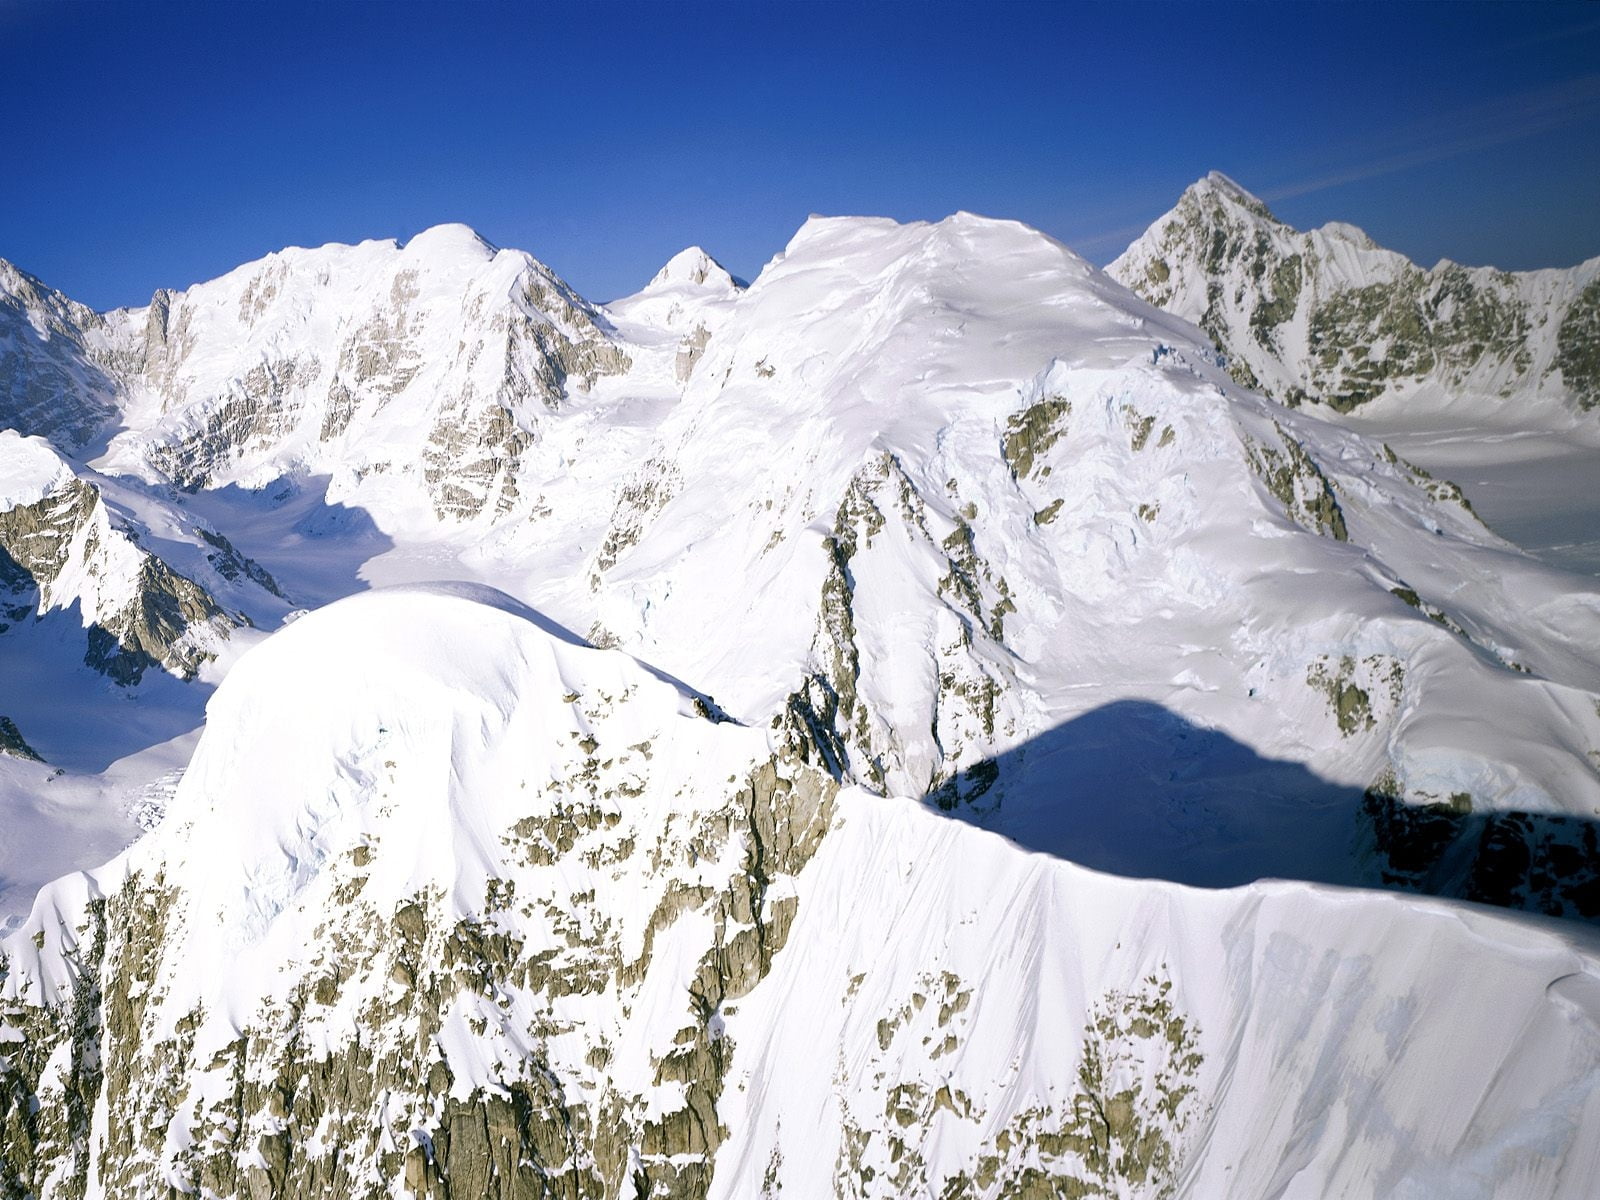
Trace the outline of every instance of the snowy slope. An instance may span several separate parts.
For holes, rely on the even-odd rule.
[[[545,574],[532,595],[539,605],[626,648],[713,694],[728,711],[753,722],[798,708],[861,784],[903,794],[925,793],[1029,844],[1080,856],[1085,819],[1103,780],[1051,750],[1058,731],[1121,702],[1150,703],[1267,757],[1306,765],[1352,797],[1330,806],[1328,787],[1275,814],[1268,800],[1283,776],[1268,763],[1226,765],[1198,789],[1212,800],[1173,829],[1170,814],[1137,835],[1164,841],[1166,854],[1145,852],[1139,873],[1187,871],[1208,826],[1268,822],[1272,838],[1298,842],[1302,822],[1315,818],[1320,836],[1276,869],[1353,883],[1390,864],[1351,861],[1352,841],[1412,842],[1405,801],[1473,809],[1438,816],[1469,861],[1486,812],[1541,813],[1537,837],[1580,842],[1600,799],[1590,753],[1600,742],[1592,697],[1600,684],[1600,601],[1589,582],[1540,568],[1481,526],[1452,485],[1414,469],[1382,445],[1242,392],[1212,361],[1202,333],[1147,307],[1061,246],[1022,226],[961,215],[935,225],[814,219],[762,274],[715,333],[648,453],[620,490],[607,532],[586,562],[591,600]],[[1458,892],[1476,887],[1430,860],[1411,882]],[[1217,876],[1236,880],[1261,843],[1246,835]],[[1236,799],[1241,784],[1264,800],[1258,815]]]
[[[1215,885],[1275,874],[1411,887],[1553,912],[1600,916],[1591,822],[1599,812],[1600,599],[1591,582],[1546,569],[1481,526],[1453,485],[1416,469],[1379,442],[1244,392],[1216,361],[1205,333],[1141,301],[1067,249],[1025,226],[962,214],[936,224],[815,218],[747,289],[697,249],[678,256],[639,294],[596,310],[525,254],[494,250],[460,226],[432,230],[409,242],[288,251],[105,323],[128,348],[120,436],[96,463],[131,496],[151,496],[222,532],[302,604],[320,604],[376,583],[470,577],[508,591],[598,644],[618,644],[753,725],[795,713],[832,770],[875,791],[920,796],[1036,848],[1121,871]]]
[[[1318,402],[1342,412],[1369,405],[1373,417],[1409,416],[1521,426],[1578,424],[1600,401],[1600,258],[1567,269],[1514,273],[1442,262],[1427,271],[1375,243],[1356,227],[1336,222],[1309,232],[1296,231],[1275,218],[1261,201],[1215,171],[1195,184],[1106,270],[1151,302],[1199,324],[1229,356],[1231,371],[1240,382],[1287,403]]]
[[[39,884],[119,850],[158,809],[162,777],[182,770],[211,680],[221,677],[231,659],[260,636],[252,626],[277,624],[290,607],[270,576],[219,533],[156,497],[69,463],[46,440],[5,430],[0,433],[0,649],[5,685],[0,697],[0,817],[8,833],[0,847],[0,928],[24,915]]]
[[[760,730],[705,718],[692,696],[619,653],[581,646],[506,596],[461,586],[380,590],[303,617],[242,659],[212,700],[206,734],[161,826],[114,863],[47,888],[25,926],[0,944],[0,1176],[11,1190],[56,1196],[275,1195],[1013,1195],[1046,1185],[1111,1196],[1585,1195],[1600,1164],[1600,945],[1588,932],[1431,902],[1285,883],[1211,892],[1109,877],[1021,849],[915,803],[838,786],[796,758],[798,722]]]
[[[691,247],[634,296],[595,307],[530,257],[445,225],[409,241],[288,250],[142,308],[97,316],[17,275],[1,278],[13,337],[0,448],[0,534],[9,593],[1,733],[0,1192],[53,1196],[278,1195],[901,1195],[1584,1196],[1599,1166],[1600,966],[1589,929],[1410,895],[1419,891],[1585,920],[1600,914],[1600,592],[1497,537],[1460,494],[1364,431],[1245,389],[1225,303],[1196,328],[1027,226],[962,213],[937,223],[813,218],[748,287]],[[1433,337],[1491,294],[1510,350],[1447,354],[1362,410],[1421,400],[1481,416],[1506,388],[1547,426],[1581,399],[1581,362],[1533,319],[1588,277],[1421,274],[1344,227],[1296,236],[1217,178],[1185,200],[1249,253],[1321,255],[1345,284],[1427,297]],[[1274,348],[1250,377],[1272,392],[1318,326],[1313,310],[1254,326]],[[84,661],[95,629],[162,664],[122,686]],[[1351,397],[1387,334],[1314,364]],[[31,437],[41,387],[71,394],[54,445]]]

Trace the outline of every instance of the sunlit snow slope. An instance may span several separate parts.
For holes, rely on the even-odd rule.
[[[1106,876],[1020,848],[913,802],[842,787],[801,756],[806,734],[797,714],[766,730],[713,721],[697,698],[618,652],[582,646],[507,596],[459,586],[378,590],[306,616],[245,656],[214,696],[201,744],[161,826],[109,866],[53,884],[0,951],[0,1178],[12,1194],[285,1196],[766,1195],[1587,1196],[1600,1163],[1600,946],[1588,931],[1442,903],[1288,883],[1214,892]]]

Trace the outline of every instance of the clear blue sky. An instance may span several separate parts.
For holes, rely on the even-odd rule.
[[[1568,265],[1600,253],[1600,4],[1036,4],[746,3],[181,5],[0,1],[0,254],[95,308],[144,303],[156,286],[183,287],[285,245],[407,236],[440,221],[466,221],[495,243],[530,250],[595,300],[635,291],[676,249],[699,242],[737,273],[752,277],[811,211],[934,219],[961,208],[1033,223],[1103,264],[1207,169],[1223,169],[1299,226],[1346,219],[1427,265],[1441,257],[1513,268]]]

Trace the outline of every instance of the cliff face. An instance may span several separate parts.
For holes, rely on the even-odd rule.
[[[77,450],[109,426],[118,409],[122,391],[116,374],[102,363],[106,321],[97,313],[64,297],[11,264],[0,259],[0,427],[48,438],[69,450]]]

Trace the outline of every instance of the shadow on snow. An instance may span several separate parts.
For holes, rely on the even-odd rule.
[[[1579,920],[1600,919],[1600,823],[1578,817],[1412,804],[1397,797],[1328,782],[1298,763],[1268,759],[1219,730],[1204,728],[1155,703],[1127,700],[1104,705],[965,771],[926,797],[929,804],[959,819],[1001,833],[1022,846],[1118,875],[1163,879],[1200,887],[1231,887],[1266,878],[1407,890]]]

